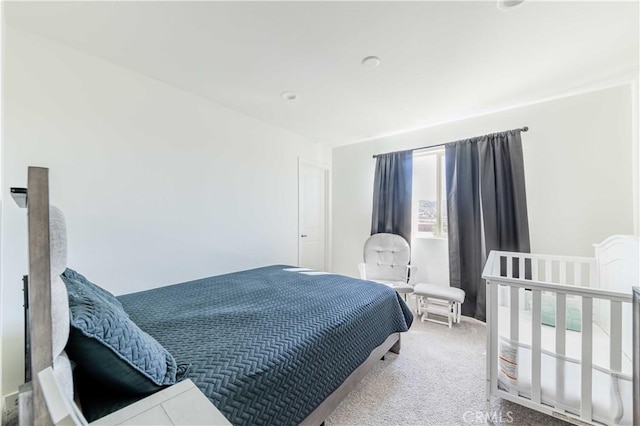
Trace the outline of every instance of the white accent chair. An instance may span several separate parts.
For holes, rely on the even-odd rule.
[[[369,237],[365,243],[363,251],[364,262],[358,265],[361,279],[372,281],[386,285],[394,289],[406,299],[408,294],[413,293],[413,287],[416,279],[417,267],[409,265],[411,257],[409,244],[404,238],[398,235],[387,233],[378,233]]]

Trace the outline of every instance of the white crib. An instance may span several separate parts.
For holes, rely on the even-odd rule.
[[[639,283],[639,241],[634,236],[614,236],[595,246],[595,257],[589,258],[492,251],[487,260],[482,277],[487,281],[487,399],[494,395],[576,424],[633,424],[632,381],[632,287]]]

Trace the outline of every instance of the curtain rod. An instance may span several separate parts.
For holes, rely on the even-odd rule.
[[[414,151],[433,148],[447,145],[453,143],[461,141],[460,140],[438,144],[405,150],[389,152],[381,154],[377,154],[373,155],[373,158],[376,158],[381,155],[389,154],[397,152],[410,151]],[[496,132],[499,133],[504,133],[510,131],[519,130],[522,132],[526,132],[530,129],[526,126],[523,126],[525,127],[505,131],[503,132]],[[495,134],[497,133],[493,133],[491,134]],[[465,140],[467,139],[463,139],[461,140]],[[487,136],[489,135],[484,135]]]

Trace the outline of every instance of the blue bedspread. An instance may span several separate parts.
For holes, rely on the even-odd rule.
[[[314,276],[282,270],[288,266],[278,265],[197,280],[119,297],[130,318],[167,348],[179,363],[192,363],[188,376],[233,424],[251,424],[288,425],[300,423],[366,359],[373,348],[383,343],[391,333],[407,331],[413,319],[410,310],[394,290],[382,285],[334,274]]]

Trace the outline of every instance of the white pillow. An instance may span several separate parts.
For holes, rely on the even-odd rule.
[[[65,285],[60,276],[51,277],[51,309],[52,331],[52,356],[54,359],[63,352],[68,340],[70,331],[70,314],[67,290]]]
[[[49,214],[50,236],[51,289],[52,348],[53,364],[54,375],[61,390],[69,401],[73,401],[73,386],[72,365],[64,350],[70,334],[70,314],[68,296],[66,286],[60,277],[65,271],[67,267],[67,237],[65,217],[60,209],[51,205]]]
[[[67,267],[67,235],[65,218],[61,210],[51,204],[49,214],[50,236],[50,250],[51,272],[51,277],[57,277],[64,273]]]
[[[69,308],[68,297],[65,285],[60,276],[67,269],[67,239],[66,224],[64,216],[60,209],[50,204],[49,220],[50,234],[51,290],[52,341],[52,355],[54,359],[63,351],[69,338],[70,326]]]

